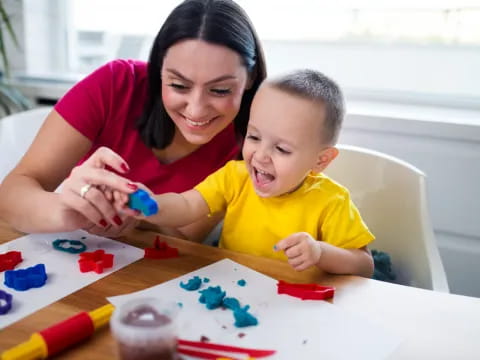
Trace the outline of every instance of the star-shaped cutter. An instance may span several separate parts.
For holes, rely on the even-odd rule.
[[[78,262],[80,270],[82,273],[86,272],[93,271],[98,274],[103,273],[104,269],[113,267],[114,254],[105,253],[104,249],[100,249],[93,252],[84,252],[80,254],[80,258]]]

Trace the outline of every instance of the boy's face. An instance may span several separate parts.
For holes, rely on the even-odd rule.
[[[324,107],[306,99],[290,94],[266,84],[260,88],[253,100],[247,134],[243,148],[243,155],[256,192],[260,197],[267,197],[278,196],[293,191],[299,187],[305,178],[312,170],[316,172],[322,171],[332,159],[328,159],[329,153],[337,154],[335,149],[322,144],[323,126],[325,111]]]

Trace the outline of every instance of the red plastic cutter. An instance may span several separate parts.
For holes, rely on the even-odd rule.
[[[163,259],[175,257],[179,256],[177,248],[170,247],[165,241],[160,241],[160,237],[156,236],[153,248],[145,248],[144,258],[157,259]]]
[[[21,262],[23,260],[21,254],[21,252],[17,251],[10,251],[3,254],[0,254],[0,272],[7,270],[13,270],[17,264]]]
[[[105,251],[101,249],[91,252],[84,252],[80,254],[80,258],[78,262],[81,273],[86,272],[93,271],[99,274],[103,273],[105,268],[109,268],[113,266],[114,254],[105,253]]]
[[[302,284],[290,283],[280,280],[277,283],[277,294],[285,294],[305,300],[322,300],[331,298],[334,296],[335,288],[327,286],[321,286],[317,284]]]

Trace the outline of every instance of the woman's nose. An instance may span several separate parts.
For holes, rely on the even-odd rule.
[[[201,91],[193,91],[190,95],[187,100],[186,109],[186,116],[193,120],[202,121],[203,117],[207,116],[208,102]]]

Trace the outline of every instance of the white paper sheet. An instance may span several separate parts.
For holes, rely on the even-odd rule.
[[[181,303],[178,319],[179,338],[198,341],[202,336],[206,336],[211,342],[261,349],[273,349],[278,352],[269,359],[384,359],[400,344],[400,339],[390,334],[379,326],[324,301],[302,300],[286,295],[277,295],[276,280],[227,259],[220,261],[180,277],[151,288],[130,294],[108,298],[110,302],[116,306],[135,298],[152,296]],[[250,305],[250,311],[259,321],[259,325],[242,328],[235,328],[232,311],[219,309],[209,310],[198,301],[200,294],[196,291],[186,291],[179,286],[180,282],[186,282],[195,275],[201,278],[209,278],[210,282],[202,284],[200,290],[212,286],[220,285],[228,297],[236,297],[240,302],[241,306]],[[243,288],[236,283],[242,279],[247,282]]]
[[[6,315],[0,315],[0,329],[5,327],[45,306],[54,302],[74,292],[143,257],[143,250],[114,240],[89,234],[83,231],[77,231],[66,233],[44,234],[31,234],[0,245],[0,255],[10,251],[21,251],[23,260],[13,270],[24,269],[44,262],[48,278],[45,285],[39,288],[34,288],[24,291],[17,291],[4,285],[4,272],[0,272],[1,283],[0,288],[13,295],[12,309]],[[54,249],[52,243],[57,239],[80,240],[87,246],[86,252],[92,252],[99,249],[104,249],[106,253],[114,253],[114,262],[112,268],[105,269],[101,275],[93,272],[81,273],[78,264],[79,254],[72,254]]]

